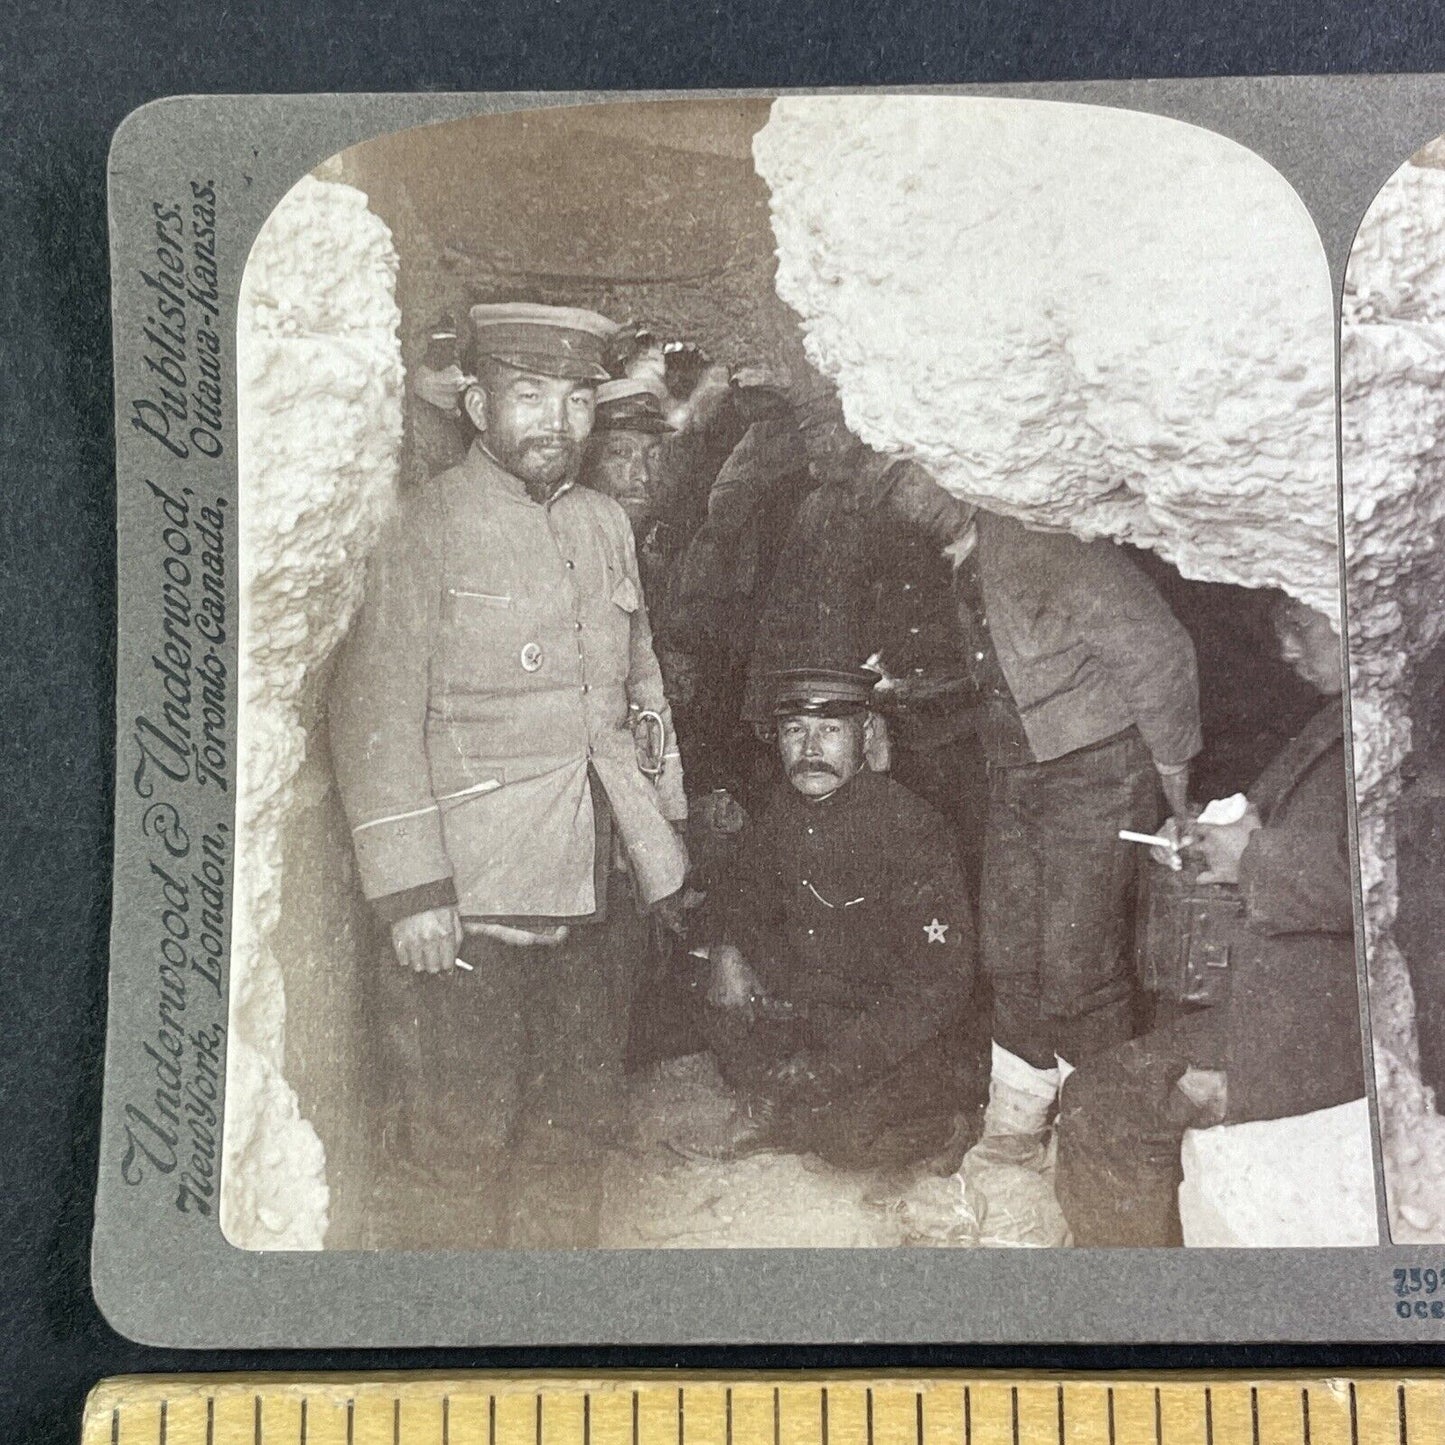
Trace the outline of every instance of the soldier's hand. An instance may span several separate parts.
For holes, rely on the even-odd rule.
[[[649,912],[667,931],[679,937],[685,934],[687,926],[684,906],[685,890],[680,888],[673,893],[653,903]]]
[[[1189,1066],[1175,1086],[1187,1110],[1180,1122],[1188,1122],[1191,1127],[1211,1127],[1223,1122],[1228,1113],[1228,1089],[1226,1072],[1219,1070],[1208,1070]]]
[[[1154,846],[1150,848],[1150,857],[1156,862],[1177,872],[1181,867],[1181,851],[1193,842],[1194,824],[1191,817],[1170,816],[1156,831],[1157,835],[1171,841],[1172,847]]]
[[[1220,825],[1201,823],[1195,825],[1195,845],[1204,855],[1207,870],[1199,874],[1200,883],[1237,883],[1242,856],[1253,834],[1263,826],[1259,811],[1251,804],[1237,822]]]
[[[711,977],[706,999],[708,1004],[722,1010],[752,1018],[755,1002],[764,995],[760,982],[745,962],[741,953],[735,946],[724,944],[710,949]]]
[[[785,1060],[771,1071],[773,1085],[792,1107],[808,1109],[821,1107],[838,1087],[841,1075],[837,1068],[820,1057],[804,1052]]]
[[[434,974],[455,969],[457,954],[463,939],[463,930],[459,912],[456,906],[446,906],[411,915],[392,924],[392,938],[398,962],[416,972]]]

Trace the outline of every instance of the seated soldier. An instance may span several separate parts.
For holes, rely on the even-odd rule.
[[[1198,882],[1236,885],[1242,910],[1228,941],[1228,996],[1212,1006],[1181,1013],[1171,1021],[1080,1066],[1064,1084],[1059,1118],[1056,1192],[1078,1246],[1150,1246],[1182,1244],[1177,1195],[1181,1176],[1180,1147],[1186,1128],[1289,1117],[1343,1104],[1365,1094],[1354,944],[1339,641],[1324,614],[1284,597],[1273,615],[1284,660],[1324,696],[1318,712],[1297,737],[1283,748],[1249,791],[1243,816],[1221,825],[1194,822],[1190,846],[1206,864]]]
[[[842,1168],[891,1168],[927,1158],[951,1139],[960,1113],[972,1118],[983,1098],[985,1032],[973,1007],[975,943],[967,890],[948,825],[938,813],[880,771],[885,736],[871,707],[876,673],[804,669],[775,674],[774,707],[786,784],[745,837],[731,868],[709,897],[699,927],[711,973],[707,1012],[709,1042],[725,1080],[755,1105],[767,1146],[815,1154]]]

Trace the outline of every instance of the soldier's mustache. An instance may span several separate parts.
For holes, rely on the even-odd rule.
[[[810,761],[801,761],[792,766],[789,771],[789,776],[798,776],[815,773],[836,777],[841,777],[840,773],[830,765],[822,762]]]

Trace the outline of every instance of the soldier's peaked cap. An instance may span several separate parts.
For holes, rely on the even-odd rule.
[[[874,690],[881,679],[881,674],[868,669],[797,668],[771,673],[774,716],[792,716],[802,714],[818,716],[846,716],[869,710],[877,706]]]
[[[594,432],[631,431],[646,433],[664,433],[676,430],[663,415],[662,402],[666,394],[662,384],[643,379],[623,378],[602,383],[596,392],[596,414]]]
[[[552,377],[600,382],[609,377],[604,361],[609,343],[619,328],[616,323],[590,310],[522,302],[475,305],[468,311],[477,353],[521,370]]]

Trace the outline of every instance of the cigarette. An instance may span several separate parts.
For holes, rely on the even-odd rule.
[[[1174,840],[1160,835],[1152,835],[1126,830],[1120,830],[1117,836],[1122,841],[1152,846],[1164,847],[1174,851],[1178,851],[1180,844]]]
[[[458,968],[468,972],[473,971],[473,966],[458,957],[455,960],[455,966]]]

